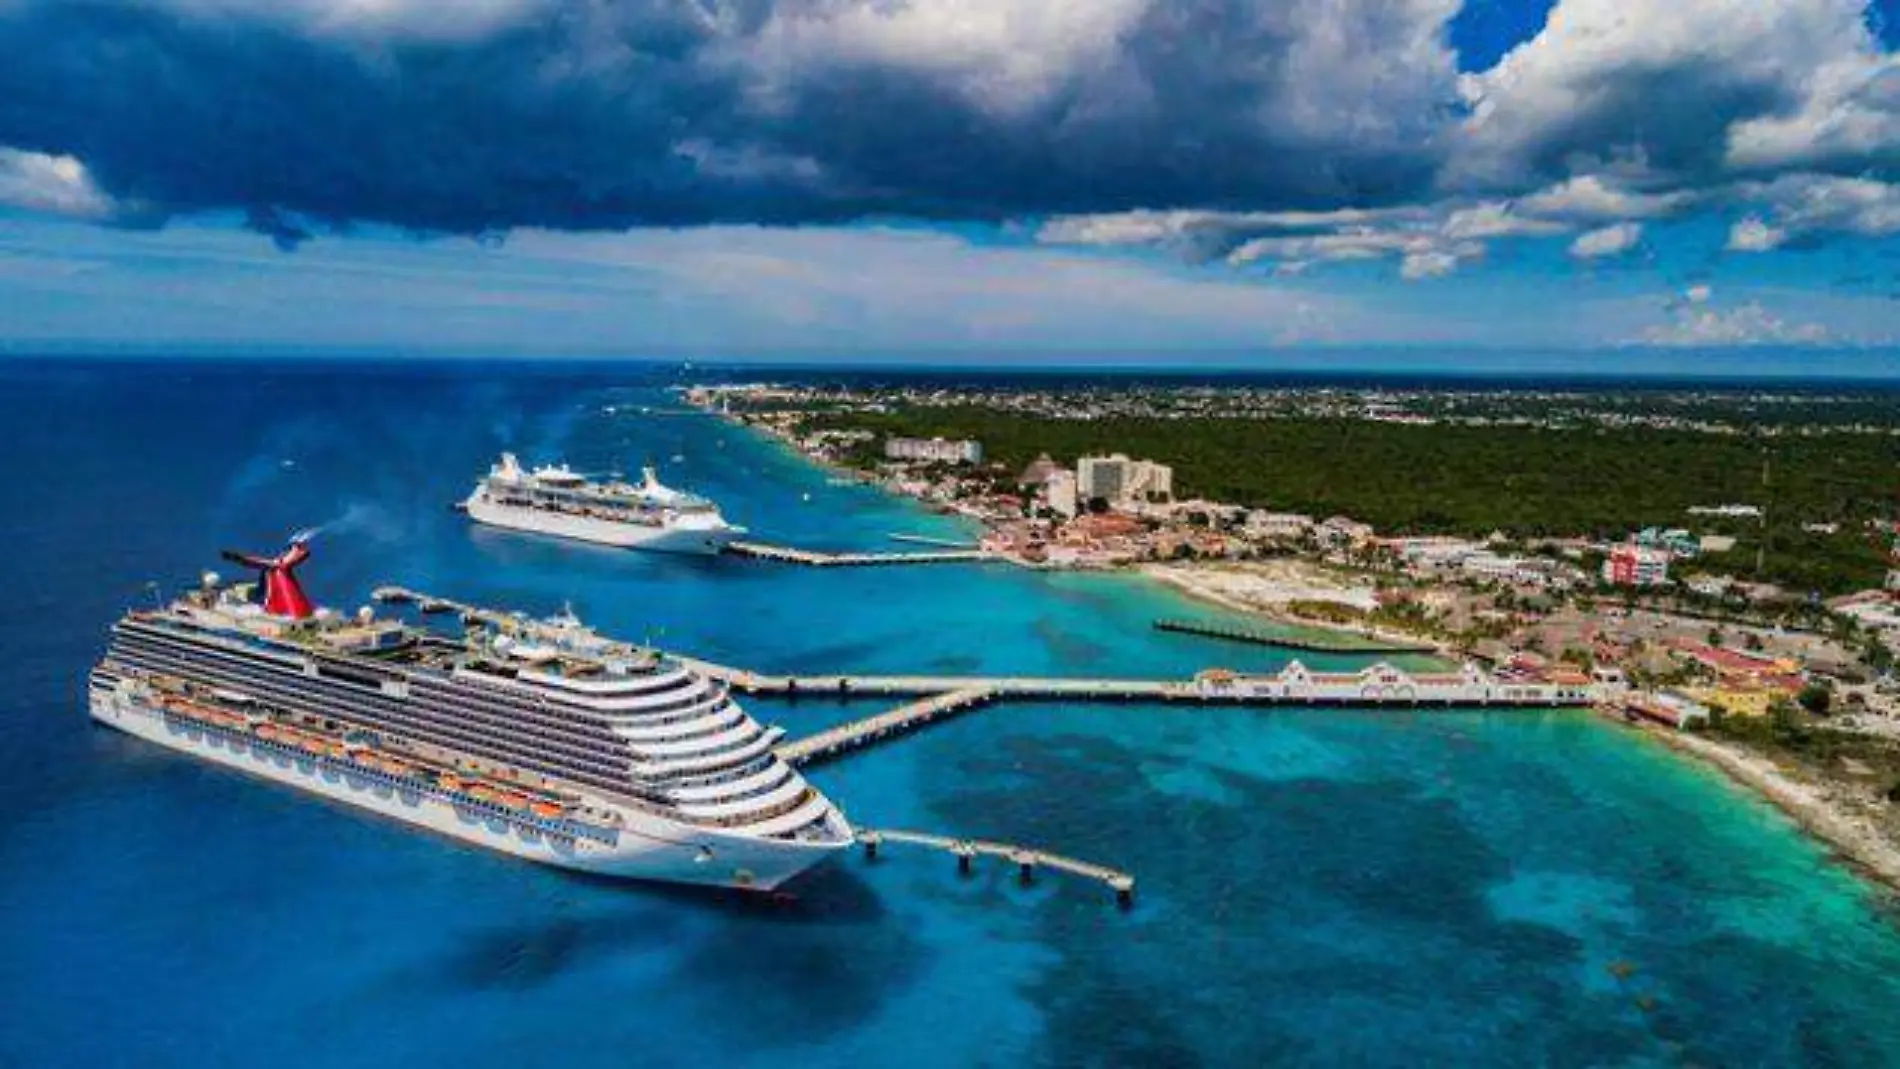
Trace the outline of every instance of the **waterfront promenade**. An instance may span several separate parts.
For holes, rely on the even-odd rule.
[[[1543,708],[1588,706],[1594,699],[1593,688],[1496,680],[1470,664],[1455,673],[1408,673],[1381,663],[1356,672],[1318,673],[1296,662],[1274,675],[1250,676],[1212,669],[1188,680],[1068,677],[896,675],[771,675],[677,655],[675,659],[744,693],[773,695],[898,696],[920,697],[982,690],[987,700],[1032,699],[1184,702],[1214,704],[1271,705],[1345,704],[1359,706],[1524,707]]]

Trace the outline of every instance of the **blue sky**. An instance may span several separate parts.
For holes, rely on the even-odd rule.
[[[468,0],[452,9],[422,0],[0,0],[0,284],[0,346],[11,351],[160,350],[855,357],[863,359],[1322,363],[1340,349],[1453,369],[1510,359],[1577,370],[1753,370],[1900,375],[1900,75],[1890,5],[1828,0]]]

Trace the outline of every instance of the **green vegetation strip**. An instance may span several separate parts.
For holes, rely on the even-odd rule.
[[[1048,420],[979,408],[913,407],[885,413],[827,412],[811,416],[810,428],[863,429],[880,435],[976,437],[990,458],[1011,474],[1045,451],[1071,465],[1078,456],[1116,451],[1172,464],[1178,495],[1322,516],[1347,514],[1391,533],[1486,535],[1497,530],[1519,538],[1575,535],[1618,537],[1646,526],[1681,526],[1740,538],[1733,552],[1704,557],[1695,569],[1754,577],[1757,550],[1764,550],[1761,577],[1800,593],[1832,594],[1879,584],[1884,568],[1884,538],[1871,522],[1891,518],[1900,470],[1900,442],[1890,436],[1822,431],[1759,436],[1671,430],[1390,424],[1348,419],[1171,419],[1124,417],[1093,420]],[[1766,504],[1769,522],[1690,517],[1687,508],[1728,503]],[[855,461],[869,467],[882,441],[865,443]],[[1803,530],[1805,524],[1839,524],[1833,534]]]

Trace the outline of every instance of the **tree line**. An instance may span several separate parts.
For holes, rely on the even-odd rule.
[[[1885,536],[1873,523],[1892,519],[1900,476],[1900,447],[1891,437],[1846,433],[1770,436],[1728,435],[1644,428],[1547,429],[1521,426],[1405,425],[1345,419],[1200,420],[1123,417],[1094,420],[1047,420],[978,408],[911,407],[884,413],[834,412],[813,415],[812,426],[865,429],[877,434],[979,439],[993,464],[1016,470],[1045,452],[1071,467],[1078,456],[1115,451],[1172,465],[1177,495],[1318,516],[1346,514],[1392,533],[1485,535],[1497,530],[1518,538],[1573,535],[1613,538],[1650,525],[1728,531],[1742,539],[1736,550],[1710,565],[1743,577],[1753,574],[1756,550],[1765,545],[1764,580],[1827,594],[1879,584],[1885,565]],[[1688,507],[1729,503],[1765,505],[1767,523],[1691,518]],[[1835,534],[1805,531],[1814,523],[1839,524]],[[866,460],[880,446],[868,442]]]

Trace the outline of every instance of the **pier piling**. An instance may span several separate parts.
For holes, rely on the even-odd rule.
[[[1018,878],[1021,885],[1027,887],[1034,883],[1036,859],[1036,855],[1026,850],[1017,850],[1012,855],[1010,860],[1018,866]]]

